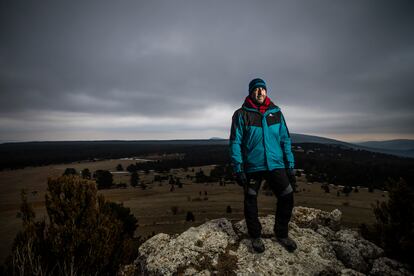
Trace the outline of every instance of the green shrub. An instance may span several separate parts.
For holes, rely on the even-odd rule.
[[[195,220],[194,214],[190,211],[188,211],[186,215],[186,221],[190,221],[194,222]]]
[[[107,170],[97,170],[94,175],[94,177],[96,180],[96,182],[98,189],[110,189],[113,184],[113,175]]]
[[[22,191],[22,200],[20,216],[23,222],[23,231],[19,232],[14,241],[11,255],[6,262],[6,270],[8,274],[34,275],[113,275],[118,271],[120,264],[130,263],[136,257],[133,242],[133,236],[137,226],[137,220],[130,212],[130,208],[125,208],[122,204],[106,201],[102,195],[98,196],[96,186],[94,182],[74,176],[64,176],[57,178],[49,178],[45,202],[48,220],[35,221],[35,213],[27,201],[26,193]]]
[[[66,168],[63,174],[64,175],[76,175],[77,173],[76,169],[72,168]]]
[[[134,170],[131,174],[130,181],[131,186],[133,187],[137,187],[139,182],[139,176],[137,172],[135,171]]]
[[[91,179],[91,173],[89,169],[87,168],[83,169],[81,172],[82,178],[87,179]]]
[[[374,212],[376,219],[376,223],[372,226],[360,225],[361,234],[368,239],[376,243],[384,249],[387,256],[408,263],[412,263],[412,252],[414,252],[414,189],[412,185],[409,185],[401,178],[397,181],[390,178],[388,183],[389,197],[388,202],[380,202],[378,200],[374,206]]]

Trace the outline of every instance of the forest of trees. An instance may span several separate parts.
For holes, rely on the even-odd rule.
[[[138,141],[133,142],[121,141],[73,142],[60,142],[14,143],[0,145],[0,169],[10,168],[14,169],[23,167],[84,160],[93,160],[97,158],[117,158],[135,156],[158,155],[180,153],[179,157],[174,159],[170,158],[132,164],[126,168],[130,172],[141,170],[145,171],[154,170],[164,172],[174,168],[184,168],[216,164],[221,171],[216,171],[210,176],[197,175],[197,181],[202,182],[216,181],[219,177],[227,179],[231,177],[231,171],[228,170],[230,162],[228,145],[221,142],[201,141],[176,142]],[[404,178],[410,184],[414,177],[414,159],[395,156],[347,148],[341,145],[309,143],[293,144],[294,149],[300,147],[302,151],[293,151],[297,168],[303,168],[309,182],[324,182],[347,186],[364,186],[373,189],[384,189],[389,178],[394,179]],[[118,166],[117,170],[124,169]]]
[[[389,179],[397,180],[401,177],[411,184],[414,177],[414,159],[408,158],[404,158],[383,154],[360,150],[355,150],[344,148],[342,146],[307,143],[300,145],[304,152],[295,152],[296,167],[304,169],[308,182],[325,182],[337,185],[350,186],[363,186],[372,189],[385,189]]]
[[[81,141],[59,142],[38,142],[8,143],[0,144],[0,170],[7,169],[14,169],[23,168],[29,166],[38,166],[52,164],[57,164],[75,162],[83,160],[88,160],[113,159],[126,157],[151,155],[156,154],[164,154],[183,153],[187,155],[197,152],[197,157],[192,161],[204,164],[208,160],[219,160],[223,161],[229,157],[223,151],[227,147],[221,143],[209,140],[190,140],[188,141]]]

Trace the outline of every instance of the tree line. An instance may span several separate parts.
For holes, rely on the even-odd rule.
[[[175,143],[171,142],[115,141],[98,141],[94,142],[53,142],[31,143],[13,143],[0,145],[0,169],[61,163],[104,158],[109,158],[113,159],[131,156],[139,156],[143,158],[147,155],[159,155],[180,153],[180,157],[173,159],[162,159],[151,162],[136,163],[126,169],[131,172],[137,170],[150,171],[148,170],[165,171],[175,168],[184,168],[214,164],[226,167],[230,167],[230,157],[228,145],[224,144],[217,144],[207,141],[198,144],[190,142]],[[414,177],[414,159],[400,157],[384,154],[347,148],[341,145],[310,143],[293,144],[296,168],[303,168],[309,182],[326,182],[338,185],[364,186],[373,189],[384,189],[389,178],[394,179],[401,177],[410,183]],[[221,173],[220,178],[229,178],[230,172],[226,170]],[[202,181],[209,182],[208,177]]]

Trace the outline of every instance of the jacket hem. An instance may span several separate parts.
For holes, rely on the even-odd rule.
[[[283,166],[273,166],[269,167],[265,166],[260,166],[262,167],[258,167],[250,168],[246,169],[245,172],[250,173],[260,171],[265,171],[269,170],[270,171],[276,169],[286,169],[289,167]]]

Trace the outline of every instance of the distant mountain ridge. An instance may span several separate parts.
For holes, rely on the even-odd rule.
[[[311,135],[301,134],[291,133],[292,144],[293,143],[313,143],[332,144],[342,144],[350,147],[355,146],[354,144],[333,139],[324,137]]]
[[[385,149],[402,150],[413,150],[414,148],[414,140],[404,139],[394,139],[396,140],[378,141],[371,141],[356,143],[354,144],[375,148]]]
[[[407,157],[414,158],[414,140],[409,140],[401,139],[397,140],[375,141],[371,141],[360,143],[350,143],[328,138],[316,136],[301,134],[292,133],[292,143],[310,143],[333,144],[337,144],[345,146],[350,148],[363,150],[394,155],[402,157]]]
[[[399,156],[402,157],[407,157],[414,158],[414,140],[405,140],[401,139],[399,140],[375,141],[371,141],[360,143],[350,143],[328,138],[316,136],[300,134],[296,134],[292,133],[291,135],[292,139],[292,143],[312,143],[333,144],[337,144],[345,146],[350,148],[364,150],[381,153]]]
[[[304,143],[309,143],[332,144],[341,145],[348,148],[364,150],[393,155],[401,157],[407,157],[414,158],[414,140],[405,139],[401,139],[381,141],[370,141],[358,143],[351,143],[324,137],[302,134],[291,133],[290,132],[293,144]],[[218,137],[212,137],[209,139],[191,139],[161,140],[117,140],[77,141],[53,141],[13,142],[9,141],[1,144],[0,148],[3,147],[15,146],[18,144],[24,145],[33,144],[41,144],[46,143],[61,144],[70,143],[83,144],[93,142],[100,144],[117,143],[121,142],[145,144],[176,145],[228,145],[229,141],[230,140]]]
[[[369,151],[394,155],[402,157],[407,157],[414,158],[414,140],[402,139],[391,140],[381,141],[370,141],[358,143],[351,143],[333,139],[318,136],[302,134],[291,133],[292,144],[305,143],[309,143],[332,144],[341,145],[349,148],[356,149],[365,150]],[[216,143],[227,143],[229,140],[215,137],[210,139]]]

